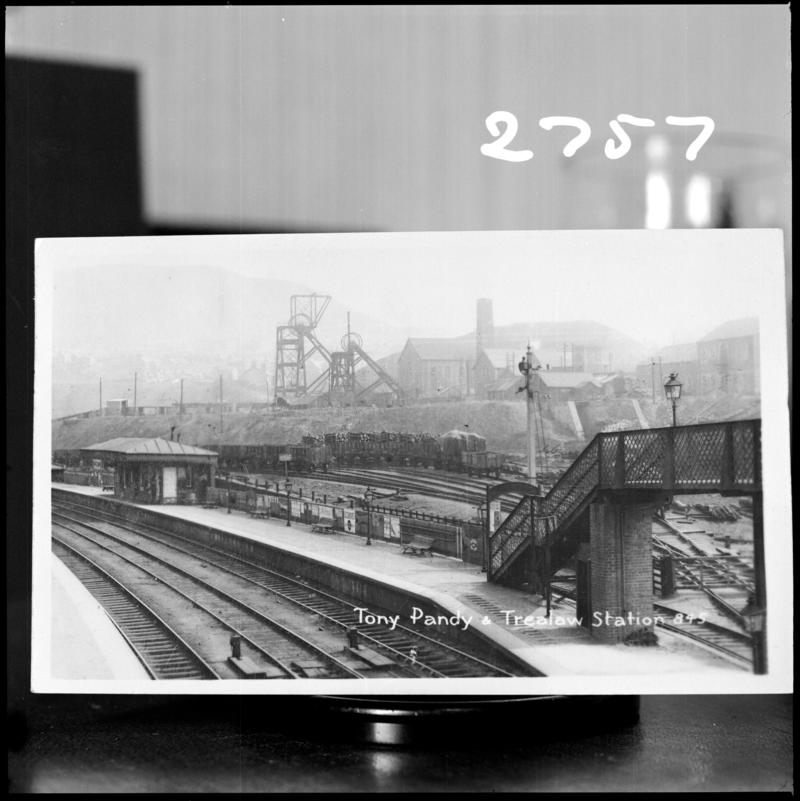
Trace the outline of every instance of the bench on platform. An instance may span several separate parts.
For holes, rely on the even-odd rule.
[[[249,516],[253,518],[260,518],[265,519],[271,516],[268,509],[264,508],[259,509],[255,508],[248,511]]]
[[[112,483],[112,485],[103,485],[102,488],[102,492],[109,492],[113,493],[115,491],[115,487]]]
[[[407,542],[401,545],[403,554],[407,553],[412,555],[421,556],[427,555],[433,557],[433,546],[437,538],[417,535]]]
[[[312,527],[312,532],[327,534],[335,534],[336,532],[333,519],[327,518],[320,518]]]

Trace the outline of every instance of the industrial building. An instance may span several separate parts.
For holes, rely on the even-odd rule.
[[[652,357],[636,366],[637,384],[641,390],[652,391],[654,396],[660,396],[660,389],[665,377],[672,373],[677,373],[683,385],[683,392],[687,395],[702,395],[717,392],[735,393],[742,395],[760,395],[759,327],[757,318],[745,318],[726,322],[715,328],[696,342],[673,345],[661,349]]]
[[[558,402],[563,401],[583,401],[597,399],[604,396],[603,387],[593,374],[585,372],[557,371],[542,370],[533,374],[531,386],[534,392],[538,392],[547,399]]]
[[[498,383],[511,378],[518,379],[515,356],[512,351],[494,348],[485,348],[479,351],[475,367],[475,397],[488,399],[490,391],[498,389]],[[538,358],[534,354],[534,361]]]
[[[727,322],[714,329],[698,342],[698,357],[701,385],[704,393],[716,390],[741,394],[760,394],[760,376],[759,327],[757,318],[744,318]]]
[[[641,390],[650,393],[655,397],[660,397],[663,383],[667,376],[677,372],[683,385],[683,394],[688,395],[696,395],[701,394],[701,386],[697,342],[691,342],[672,345],[658,350],[651,359],[636,366],[636,383]]]
[[[398,381],[407,397],[415,399],[437,398],[446,393],[450,398],[465,397],[474,392],[475,350],[474,341],[451,338],[436,339],[410,338],[401,352],[398,364]]]

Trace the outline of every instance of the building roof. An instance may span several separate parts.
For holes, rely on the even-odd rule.
[[[737,338],[758,335],[759,331],[759,325],[758,318],[753,317],[749,317],[725,322],[703,337],[700,341],[706,341]]]
[[[129,455],[145,456],[198,457],[216,457],[217,453],[175,441],[161,438],[136,438],[120,437],[80,449],[83,451],[104,452]]]
[[[593,374],[585,372],[553,371],[541,370],[537,374],[544,384],[551,388],[577,388],[588,383],[595,383]]]
[[[495,369],[505,369],[507,368],[516,369],[514,362],[512,351],[508,349],[490,348],[484,348],[481,352],[481,356],[485,357]],[[537,363],[536,357],[534,354],[534,363]],[[524,348],[521,352],[524,354]]]
[[[469,340],[442,338],[409,338],[404,349],[411,346],[421,360],[452,361],[466,361],[473,362],[475,358],[475,349],[474,340]]]

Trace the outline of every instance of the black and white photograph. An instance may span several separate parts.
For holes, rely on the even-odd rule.
[[[782,4],[527,5],[10,6],[6,8],[7,703],[10,792],[793,792],[792,272],[790,7]]]
[[[779,231],[483,232],[79,239],[37,241],[38,375],[37,411],[37,444],[52,440],[34,468],[50,489],[34,496],[36,511],[50,509],[48,531],[36,529],[34,589],[36,679],[116,690],[113,681],[160,683],[231,680],[237,692],[320,692],[341,680],[358,693],[575,691],[615,692],[622,678],[634,692],[788,690],[791,577],[781,556],[790,546],[783,337],[783,258]]]

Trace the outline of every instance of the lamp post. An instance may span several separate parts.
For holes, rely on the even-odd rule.
[[[536,477],[535,428],[533,401],[533,393],[531,385],[531,380],[534,373],[540,369],[542,365],[533,366],[533,355],[530,343],[528,343],[525,357],[518,363],[518,368],[525,380],[525,384],[518,391],[526,391],[528,449],[528,476],[531,483],[535,483]]]
[[[767,674],[767,664],[765,643],[766,609],[757,602],[755,595],[751,595],[746,606],[742,611],[746,630],[750,633],[752,641],[753,661],[753,673],[759,675]]]
[[[231,514],[230,477],[230,473],[226,472],[225,476],[226,486],[226,504],[227,514]]]
[[[488,557],[488,544],[487,546],[488,536],[487,532],[488,526],[488,502],[485,504],[480,504],[476,507],[478,512],[482,535],[483,555],[481,572],[485,574],[488,570],[488,565],[487,561]]]
[[[667,400],[671,402],[672,406],[673,427],[677,427],[676,414],[676,405],[681,396],[682,383],[677,380],[678,373],[674,372],[670,374],[668,381],[664,385],[664,389]]]
[[[372,546],[371,533],[371,520],[370,503],[375,494],[368,487],[364,494],[364,504],[367,511],[367,531],[366,546]]]
[[[292,483],[286,480],[285,485],[287,496],[287,511],[286,526],[291,528],[291,495]]]

